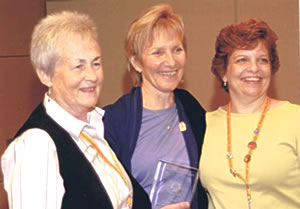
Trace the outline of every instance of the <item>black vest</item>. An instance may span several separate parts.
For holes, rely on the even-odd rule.
[[[50,117],[46,113],[42,103],[32,113],[29,118],[18,132],[15,137],[20,135],[29,128],[37,128],[45,130],[50,135],[56,146],[59,164],[60,173],[64,181],[65,194],[62,203],[62,209],[113,209],[113,207],[109,197],[96,172],[84,155],[67,132]],[[130,176],[134,189],[133,208],[137,209],[140,208],[144,209],[151,208],[151,205],[148,197],[146,193],[138,183]]]

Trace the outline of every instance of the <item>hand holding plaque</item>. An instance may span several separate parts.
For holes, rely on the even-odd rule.
[[[154,209],[158,209],[164,207],[168,205],[175,204],[181,202],[191,202],[197,183],[199,175],[197,168],[181,165],[174,163],[160,160],[157,165],[156,172],[154,178],[153,186],[150,193],[150,198]]]

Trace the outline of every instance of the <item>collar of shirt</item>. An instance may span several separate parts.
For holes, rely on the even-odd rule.
[[[84,130],[92,137],[101,140],[103,140],[104,136],[104,127],[102,119],[105,111],[103,109],[96,107],[90,112],[88,114],[88,119],[89,123],[80,120],[76,118],[65,110],[57,103],[46,94],[45,94],[43,103],[45,108],[48,115],[62,127],[71,135],[73,139],[79,140],[79,137],[82,130]]]
[[[57,103],[46,94],[45,95],[43,103],[46,110],[47,114],[63,128],[69,133],[75,142],[79,147],[94,168],[104,186],[110,197],[113,204],[114,208],[131,208],[131,204],[129,207],[127,204],[128,196],[132,196],[132,186],[129,178],[122,167],[122,171],[126,177],[130,185],[129,187],[126,185],[121,177],[113,168],[109,166],[101,159],[97,157],[97,152],[87,143],[79,137],[82,130],[86,131],[93,139],[97,139],[99,140],[94,140],[109,161],[114,162],[113,158],[116,158],[111,149],[107,143],[104,138],[104,127],[102,119],[104,114],[104,110],[96,107],[92,111],[88,113],[88,123],[80,120],[76,118],[69,113],[65,110]]]

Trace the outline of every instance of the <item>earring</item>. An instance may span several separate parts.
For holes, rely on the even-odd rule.
[[[46,94],[47,94],[48,98],[48,102],[50,102],[51,89],[49,88]]]
[[[223,81],[223,87],[226,92],[228,92],[228,82],[227,81]]]

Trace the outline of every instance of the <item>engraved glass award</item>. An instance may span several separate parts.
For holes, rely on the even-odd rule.
[[[182,202],[191,202],[196,188],[199,175],[197,168],[187,166],[161,160],[160,160],[157,165],[156,171],[152,188],[150,194],[150,201],[151,199],[153,209],[158,209],[168,205],[177,203]]]

